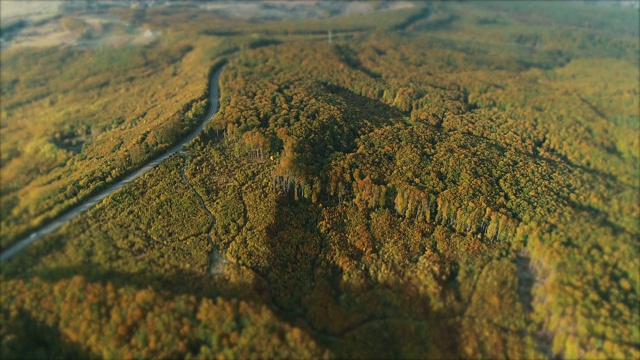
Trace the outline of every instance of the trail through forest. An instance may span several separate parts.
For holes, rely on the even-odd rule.
[[[211,236],[211,232],[215,225],[215,217],[207,207],[205,201],[197,190],[189,180],[186,174],[188,162],[188,155],[183,156],[184,164],[182,171],[183,180],[195,194],[201,207],[211,220],[211,223],[207,230],[207,239],[208,243],[211,247],[211,251],[209,257],[209,263],[208,270],[210,275],[214,275],[222,272],[227,261],[222,255],[220,255],[214,244]]]
[[[157,166],[164,161],[181,150],[199,134],[218,111],[219,105],[219,78],[224,66],[224,64],[214,71],[210,81],[210,104],[208,113],[204,116],[199,126],[186,136],[177,144],[158,157],[152,160],[141,168],[106,188],[95,195],[87,199],[61,216],[37,230],[4,251],[0,255],[0,261],[6,261],[16,254],[20,252],[39,239],[61,227],[65,223],[96,205],[120,188],[133,181]]]

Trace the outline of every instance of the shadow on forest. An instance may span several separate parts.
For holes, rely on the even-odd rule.
[[[109,269],[101,268],[92,263],[89,267],[85,266],[75,266],[37,271],[31,271],[27,277],[15,276],[15,278],[38,278],[44,281],[52,283],[77,276],[81,276],[88,282],[103,283],[101,284],[111,283],[117,288],[129,286],[139,289],[151,288],[158,292],[169,292],[176,295],[184,294],[193,295],[200,297],[205,296],[213,296],[217,295],[214,289],[212,281],[201,273],[195,271],[177,270],[170,275],[165,274],[161,275],[155,275],[148,273],[130,273]]]
[[[335,152],[351,153],[358,149],[358,138],[384,126],[392,126],[395,122],[403,120],[403,115],[399,110],[380,101],[363,96],[341,86],[318,81],[313,88],[323,105],[338,107],[343,115],[339,119],[319,116],[315,113],[309,114],[307,119],[300,121],[304,126],[296,126],[292,133],[295,139],[296,162],[305,165],[304,173],[313,174],[326,175],[326,170]]]
[[[556,168],[563,165],[573,170],[577,169],[599,179],[610,189],[618,191],[622,191],[626,189],[638,189],[632,184],[627,184],[621,181],[615,176],[597,169],[584,166],[573,161],[553,148],[545,148],[546,152],[552,154],[558,160],[541,155],[538,149],[543,147],[537,144],[533,153],[515,149],[515,153],[522,156],[538,162],[544,163],[548,167]],[[491,147],[505,154],[509,150],[498,141],[485,136],[467,132],[464,135],[484,142]]]
[[[364,66],[361,62],[357,57],[357,53],[353,50],[347,45],[336,45],[334,48],[340,60],[350,68],[356,71],[360,71],[370,77],[374,79],[379,79],[382,75],[371,70]]]
[[[459,16],[452,14],[447,15],[447,16],[436,19],[430,19],[429,17],[421,19],[413,24],[412,30],[425,32],[439,30],[439,31],[448,30],[452,28],[453,23],[459,19]]]
[[[410,16],[403,22],[391,28],[396,31],[403,31],[407,30],[410,26],[423,19],[428,19],[434,11],[431,5],[425,7],[418,12]]]
[[[345,103],[351,106],[347,110],[347,115],[357,114],[360,119],[366,119],[370,121],[376,126],[393,125],[404,116],[400,110],[381,101],[358,94],[344,87],[323,82],[323,86],[326,91],[343,99]]]
[[[530,313],[533,311],[533,286],[535,282],[535,277],[531,269],[531,259],[525,254],[518,254],[513,262],[516,266],[518,285],[517,293],[519,300],[525,312]]]
[[[2,343],[2,347],[0,353],[1,358],[6,360],[15,359],[84,359],[97,358],[97,356],[67,341],[58,329],[44,323],[36,320],[27,312],[19,310],[15,317],[21,321],[11,322],[5,324],[9,325],[8,333],[16,337],[5,336]],[[6,320],[10,316],[5,312],[8,310],[2,309],[2,317]]]
[[[274,220],[254,248],[268,250],[266,265],[247,264],[246,268],[250,269],[258,276],[248,277],[247,281],[220,283],[200,272],[176,269],[169,274],[156,275],[150,272],[130,273],[88,265],[33,272],[28,277],[38,277],[43,281],[52,283],[81,274],[87,282],[112,283],[116,288],[131,287],[138,289],[150,288],[171,296],[192,295],[199,299],[217,297],[242,300],[254,304],[267,306],[281,320],[298,327],[320,344],[328,347],[339,356],[351,357],[355,356],[392,358],[416,356],[436,347],[439,353],[457,353],[461,343],[457,320],[460,314],[447,314],[429,313],[431,299],[423,297],[413,286],[400,281],[384,282],[369,278],[364,285],[343,278],[344,265],[336,263],[336,254],[348,254],[353,262],[360,262],[366,254],[348,242],[341,243],[331,242],[322,234],[317,225],[322,215],[318,207],[304,200],[294,201],[291,194],[280,193],[274,204]],[[26,335],[20,339],[42,343],[41,347],[48,350],[57,348],[46,340],[60,338],[55,329],[46,327],[39,331],[45,341],[38,338],[31,339]],[[71,345],[61,343],[59,347],[64,357],[85,358],[90,354],[78,353]],[[22,326],[36,328],[44,326],[35,322],[26,315]],[[24,277],[19,275],[5,274],[5,279]],[[308,216],[299,216],[302,212]]]
[[[447,320],[455,320],[459,315],[430,313],[430,299],[420,295],[412,285],[400,282],[382,282],[369,278],[364,285],[345,280],[342,276],[344,269],[335,259],[335,254],[350,254],[354,262],[362,262],[366,254],[349,242],[330,242],[318,228],[322,215],[316,206],[303,200],[293,201],[293,195],[281,193],[276,201],[274,222],[268,226],[263,248],[269,249],[268,260],[269,268],[257,270],[268,284],[271,309],[291,323],[306,329],[315,340],[332,348],[338,356],[353,357],[390,358],[424,356],[429,348],[435,347],[446,353],[456,353],[460,342],[459,329]],[[307,213],[303,218],[300,213]]]

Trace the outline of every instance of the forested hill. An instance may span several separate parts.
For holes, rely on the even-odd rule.
[[[1,333],[3,358],[31,356],[125,357],[464,358],[640,358],[640,253],[637,240],[640,235],[640,129],[638,13],[634,10],[569,3],[471,3],[430,4],[381,16],[379,12],[359,17],[351,29],[346,21],[330,42],[316,31],[323,22],[263,22],[232,33],[229,24],[196,17],[192,29],[179,27],[185,43],[194,32],[194,64],[227,57],[229,62],[221,76],[220,111],[205,131],[182,152],[2,266]],[[178,14],[159,14],[149,23],[179,19]]]

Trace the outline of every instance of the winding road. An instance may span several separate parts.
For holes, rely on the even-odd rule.
[[[183,149],[183,147],[195,138],[204,128],[217,112],[219,107],[219,78],[225,64],[221,64],[215,71],[211,77],[210,84],[210,105],[209,110],[201,121],[200,125],[175,145],[158,157],[150,161],[144,166],[115,183],[112,184],[97,194],[90,197],[71,209],[61,216],[37,230],[0,253],[0,262],[4,262],[50,232],[54,231],[60,227],[66,222],[96,205],[120,188],[134,180],[154,168],[172,155]]]

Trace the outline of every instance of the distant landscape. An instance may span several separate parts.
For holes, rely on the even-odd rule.
[[[640,359],[640,23],[637,2],[381,2],[274,1],[256,2],[142,1],[1,1],[0,68],[0,358],[5,359],[48,358],[511,358]]]

